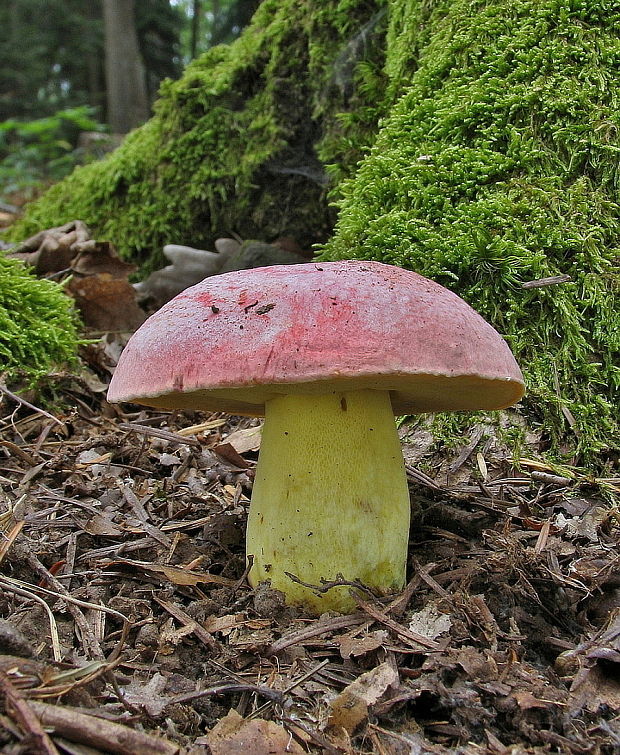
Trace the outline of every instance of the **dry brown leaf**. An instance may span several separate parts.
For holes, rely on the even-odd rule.
[[[380,700],[391,686],[398,684],[398,675],[395,669],[388,663],[383,663],[370,671],[363,674],[345,688],[331,703],[331,710],[328,720],[328,727],[333,727],[337,729],[344,729],[347,733],[351,734],[367,719],[370,707]]]
[[[84,524],[82,525],[85,532],[97,536],[108,536],[115,537],[123,535],[123,530],[114,523],[109,517],[104,514],[96,514]]]
[[[200,573],[179,567],[174,566],[157,564],[126,559],[116,559],[114,560],[105,562],[104,566],[122,565],[131,567],[149,573],[161,575],[174,584],[186,586],[194,586],[200,584],[218,584],[228,586],[234,585],[235,581],[217,575],[213,575],[205,572]]]
[[[511,694],[521,711],[522,710],[529,710],[535,708],[540,708],[542,709],[547,708],[554,704],[552,701],[546,701],[536,698],[530,691],[524,690],[519,690]]]
[[[607,709],[616,712],[620,712],[620,682],[612,674],[606,673],[602,667],[598,664],[590,668],[584,669],[579,673],[571,690],[572,702],[571,707],[573,711],[580,712],[585,709],[593,714],[599,713],[601,709]]]
[[[219,617],[213,616],[208,617],[203,624],[205,630],[211,633],[219,632],[227,636],[236,627],[243,623],[244,618],[244,614],[236,614],[234,615],[227,615]]]
[[[361,637],[352,637],[349,635],[342,636],[338,641],[340,648],[340,654],[343,659],[360,656],[377,649],[386,643],[388,638],[388,632],[384,630],[378,630],[366,634]]]
[[[292,755],[304,755],[305,751],[283,727],[273,722],[260,719],[246,720],[232,709],[204,738],[205,743],[209,746],[212,755],[236,755],[237,753],[245,755],[284,755],[288,753]]]
[[[92,328],[103,331],[133,331],[139,327],[146,318],[145,314],[136,302],[134,289],[126,280],[112,277],[108,272],[83,278],[76,277],[71,280],[67,287],[68,292],[75,298],[76,305],[85,324]]]
[[[229,442],[213,447],[213,452],[219,457],[231,465],[240,469],[248,469],[253,465],[243,458]]]
[[[101,274],[108,274],[115,278],[126,279],[128,275],[135,271],[137,267],[120,259],[117,255],[113,246],[108,242],[89,241],[80,245],[81,251],[73,261],[71,267],[74,272],[84,276],[91,276]]]

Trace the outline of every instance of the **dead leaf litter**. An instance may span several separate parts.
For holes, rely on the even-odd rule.
[[[3,752],[176,753],[377,753],[449,753],[507,755],[531,753],[588,753],[606,755],[620,752],[620,579],[618,481],[567,477],[528,460],[514,470],[482,432],[439,460],[424,454],[426,430],[414,431],[403,439],[413,506],[408,587],[400,594],[381,599],[357,590],[358,611],[348,616],[328,614],[310,620],[266,586],[251,591],[245,580],[244,531],[260,437],[259,420],[109,406],[101,396],[117,347],[112,337],[89,347],[90,376],[57,376],[56,390],[65,408],[51,413],[6,391],[0,394],[0,746]]]

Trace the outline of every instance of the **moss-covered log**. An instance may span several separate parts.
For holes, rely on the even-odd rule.
[[[153,119],[128,136],[120,148],[105,160],[79,169],[29,208],[24,220],[12,233],[22,235],[77,217],[84,220],[99,238],[111,238],[123,255],[146,262],[147,269],[161,262],[160,249],[167,242],[211,247],[217,237],[235,232],[243,237],[272,240],[283,234],[292,235],[305,248],[327,238],[334,221],[326,199],[327,176],[316,152],[317,144],[336,122],[336,115],[352,99],[350,57],[366,54],[375,26],[369,19],[384,17],[368,0],[329,0],[319,3],[300,3],[295,0],[264,0],[247,31],[230,46],[218,46],[188,66],[181,81],[164,83]],[[368,26],[363,48],[348,49],[361,27]]]
[[[216,48],[189,67],[181,81],[164,85],[154,118],[105,161],[79,170],[31,206],[17,233],[24,235],[78,216],[135,259],[150,259],[167,242],[210,245],[216,236],[233,231],[268,241],[281,234],[294,235],[302,245],[326,239],[332,223],[323,174],[331,176],[330,197],[339,206],[335,231],[321,252],[323,258],[359,257],[400,264],[434,278],[459,293],[505,334],[524,368],[529,386],[528,410],[547,430],[556,449],[564,437],[589,456],[618,445],[618,411],[620,312],[618,301],[618,250],[620,246],[619,165],[620,2],[616,0],[404,0],[264,0],[248,30],[232,46]],[[522,284],[557,275],[570,276],[569,283],[524,289]]]

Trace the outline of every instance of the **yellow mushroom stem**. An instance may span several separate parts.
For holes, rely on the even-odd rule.
[[[401,590],[405,580],[410,504],[401,448],[388,391],[357,390],[316,395],[284,395],[267,402],[261,447],[255,478],[247,530],[247,554],[254,559],[248,578],[253,586],[268,580],[272,587],[284,592],[288,604],[300,605],[315,615],[330,610],[346,612],[356,607],[348,587],[336,587],[320,595],[290,579],[286,572],[311,585],[321,585],[321,580],[334,581],[340,573],[348,581],[358,580],[382,594]]]

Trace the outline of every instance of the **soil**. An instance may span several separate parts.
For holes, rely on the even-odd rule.
[[[349,616],[306,617],[266,586],[253,591],[245,580],[244,531],[259,440],[258,420],[215,414],[169,413],[132,406],[114,407],[104,402],[107,354],[91,346],[87,358],[95,371],[53,380],[57,411],[46,411],[2,389],[0,408],[0,701],[0,745],[4,753],[314,753],[461,753],[465,754],[584,753],[607,755],[620,752],[620,481],[559,472],[527,458],[515,466],[499,443],[482,430],[453,451],[433,452],[425,429],[405,427],[401,430],[412,499],[409,581],[402,594],[382,598],[357,590],[358,611]]]

